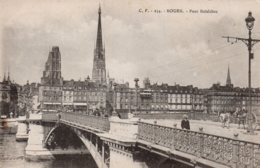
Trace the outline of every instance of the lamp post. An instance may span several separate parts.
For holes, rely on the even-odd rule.
[[[114,105],[113,109],[112,116],[117,116],[116,107],[116,88],[117,84],[115,83],[112,85],[114,86],[113,97],[114,101],[113,105]]]
[[[248,126],[247,130],[248,132],[253,134],[254,132],[253,128],[252,127],[252,106],[251,89],[251,59],[253,58],[252,47],[252,43],[251,32],[253,28],[255,19],[254,20],[254,16],[253,18],[251,11],[250,13],[249,11],[248,16],[245,20],[247,28],[249,31],[248,46],[247,44],[249,56],[248,67],[248,79],[249,95],[249,115],[248,113],[249,119]]]
[[[251,59],[255,58],[254,57],[254,55],[252,52],[252,48],[256,43],[260,42],[260,40],[258,39],[252,39],[251,36],[251,32],[254,26],[254,23],[255,19],[252,15],[252,12],[249,12],[247,17],[245,19],[246,25],[249,32],[249,37],[247,38],[233,37],[225,36],[222,38],[227,38],[227,39],[229,43],[229,39],[234,39],[237,43],[237,41],[241,41],[246,44],[246,45],[248,49],[248,86],[249,92],[248,90],[249,96],[248,112],[247,117],[248,125],[247,132],[250,134],[254,134],[254,130],[252,125],[253,123],[252,103],[251,92]]]
[[[136,78],[134,79],[135,83],[135,90],[136,98],[136,102],[135,113],[137,113],[138,103],[138,97],[137,92],[139,87],[138,84],[139,78]]]

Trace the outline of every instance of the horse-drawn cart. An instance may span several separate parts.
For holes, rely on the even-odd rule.
[[[248,124],[251,120],[252,124],[252,128],[255,130],[259,130],[260,128],[260,111],[255,111],[250,114],[252,115],[248,114],[247,118],[247,122]]]

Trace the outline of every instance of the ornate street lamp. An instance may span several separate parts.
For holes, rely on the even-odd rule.
[[[137,112],[138,104],[138,96],[137,92],[139,87],[138,84],[139,78],[136,78],[134,79],[135,83],[135,91],[136,97],[136,101],[135,114]]]
[[[251,32],[253,28],[255,19],[252,15],[252,12],[249,12],[247,18],[245,18],[246,25],[248,30],[249,30],[249,35],[247,47],[248,47],[249,58],[249,62],[248,79],[249,95],[249,107],[248,120],[248,126],[247,131],[252,134],[254,133],[254,131],[252,127],[253,117],[252,110],[252,106],[251,89],[251,59],[253,59],[252,47],[253,46],[252,43]]]
[[[245,18],[246,25],[249,31],[251,31],[253,28],[255,19],[252,15],[252,12],[250,12],[249,11],[248,16],[249,17]]]
[[[254,23],[255,19],[252,15],[252,12],[249,12],[247,18],[245,18],[246,25],[248,30],[249,30],[249,37],[247,38],[234,37],[226,36],[222,37],[227,39],[229,43],[229,39],[234,39],[237,41],[241,41],[246,44],[246,45],[248,49],[249,56],[248,61],[248,81],[249,97],[248,112],[247,117],[248,125],[247,132],[250,134],[254,134],[254,130],[252,125],[253,123],[254,116],[252,112],[252,108],[251,93],[251,59],[253,59],[254,55],[252,52],[252,48],[256,43],[260,42],[260,40],[258,39],[252,39],[251,36],[251,32],[254,26]]]

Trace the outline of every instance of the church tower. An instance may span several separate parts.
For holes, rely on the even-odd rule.
[[[228,65],[228,69],[227,76],[226,85],[228,86],[232,85],[230,74],[230,70]]]
[[[45,70],[43,71],[43,75],[41,79],[41,84],[45,85],[56,86],[61,86],[63,80],[61,74],[61,56],[60,51],[58,46],[54,46],[50,52],[49,53],[48,59],[46,63],[45,64]]]
[[[97,35],[96,44],[94,52],[93,70],[92,71],[92,80],[95,82],[102,84],[106,84],[106,73],[105,56],[105,48],[103,47],[102,36],[101,18],[101,8],[99,5],[98,16],[98,24]]]

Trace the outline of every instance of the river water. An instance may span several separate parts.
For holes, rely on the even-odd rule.
[[[89,155],[66,156],[62,156],[56,157],[56,159],[55,160],[43,161],[36,161],[38,162],[29,161],[25,160],[25,152],[26,142],[16,142],[15,138],[15,134],[9,134],[9,130],[0,128],[0,168],[96,168],[95,162],[94,162],[93,158]]]

